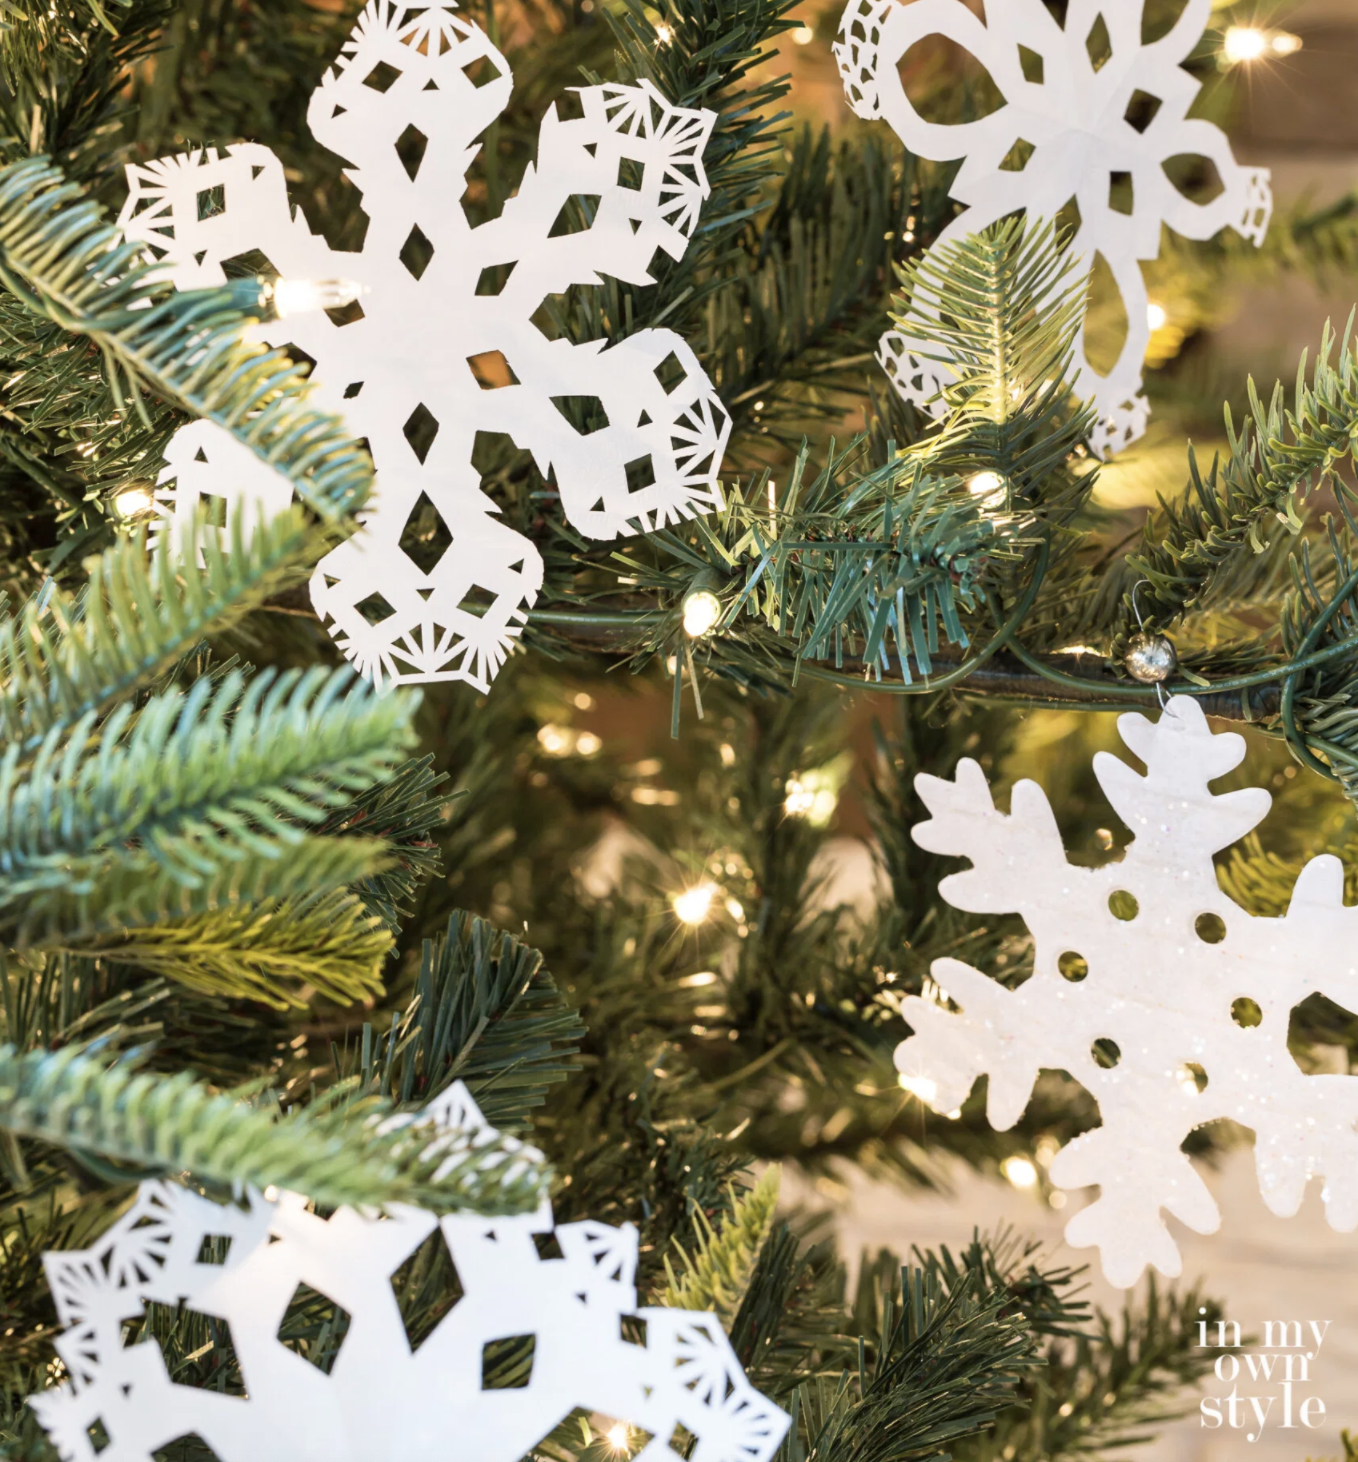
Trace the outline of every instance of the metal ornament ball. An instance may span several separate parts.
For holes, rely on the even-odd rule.
[[[1138,681],[1149,684],[1157,684],[1166,680],[1173,672],[1177,665],[1177,654],[1173,643],[1163,635],[1137,633],[1129,642],[1123,663],[1130,675]]]

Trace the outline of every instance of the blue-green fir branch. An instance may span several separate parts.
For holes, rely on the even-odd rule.
[[[126,1168],[129,1179],[165,1174],[233,1196],[273,1187],[302,1192],[322,1206],[412,1204],[438,1211],[521,1212],[533,1210],[544,1195],[546,1174],[531,1155],[484,1134],[436,1134],[428,1124],[395,1126],[381,1122],[390,1107],[374,1098],[347,1099],[341,1091],[324,1103],[279,1114],[275,1106],[214,1090],[185,1072],[166,1077],[78,1050],[20,1052],[0,1046],[0,1128],[17,1137],[40,1141],[91,1161],[107,1176],[110,1164]]]
[[[237,670],[216,683],[201,676],[187,692],[174,689],[150,697],[139,712],[124,702],[98,728],[89,714],[65,737],[51,731],[27,769],[13,747],[0,762],[0,909],[62,879],[80,893],[131,849],[146,855],[175,881],[191,887],[249,856],[281,858],[330,807],[382,779],[410,743],[415,698],[377,693],[347,670],[265,671],[248,680]]]
[[[50,584],[16,613],[0,617],[0,737],[9,752],[28,758],[51,736],[68,734],[83,719],[104,714],[120,700],[144,692],[209,639],[224,634],[272,596],[302,579],[332,543],[334,535],[308,523],[304,512],[294,508],[253,524],[237,514],[230,538],[194,519],[178,535],[166,531],[148,554],[144,529],[114,545],[91,563],[87,586],[75,597]],[[197,571],[184,573],[183,564],[197,559]]]

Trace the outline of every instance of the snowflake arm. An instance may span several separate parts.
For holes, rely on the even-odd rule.
[[[1246,755],[1244,738],[1232,732],[1212,736],[1199,704],[1189,697],[1176,698],[1176,713],[1153,723],[1139,712],[1119,716],[1118,729],[1124,741],[1148,766],[1144,777],[1107,752],[1094,755],[1095,774],[1107,798],[1137,839],[1131,856],[1138,860],[1162,859],[1181,863],[1190,858],[1200,874],[1210,876],[1211,855],[1243,837],[1263,819],[1272,804],[1271,794],[1258,787],[1217,795],[1210,792],[1208,783],[1234,769]]]
[[[962,758],[953,783],[924,773],[916,779],[916,791],[934,817],[912,829],[913,841],[930,852],[970,857],[973,869],[947,876],[940,884],[940,891],[953,906],[973,912],[1012,912],[1024,909],[1038,868],[1057,878],[1071,874],[1057,824],[1045,794],[1036,783],[1025,780],[1014,785],[1009,816],[997,811],[984,772],[975,760]]]

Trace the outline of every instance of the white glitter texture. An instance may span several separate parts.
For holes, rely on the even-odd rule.
[[[1071,1218],[1065,1237],[1074,1246],[1097,1245],[1109,1281],[1130,1287],[1149,1263],[1168,1276],[1180,1274],[1182,1257],[1161,1215],[1164,1209],[1200,1234],[1217,1230],[1219,1209],[1180,1145],[1193,1130],[1226,1117],[1254,1131],[1260,1192],[1275,1215],[1295,1215],[1311,1177],[1324,1175],[1323,1201],[1330,1226],[1345,1233],[1358,1226],[1358,1076],[1305,1074],[1287,1048],[1290,1012],[1317,992],[1358,1010],[1358,910],[1343,907],[1343,867],[1333,855],[1316,856],[1301,871],[1284,918],[1253,917],[1219,887],[1212,856],[1254,829],[1271,806],[1268,792],[1254,787],[1215,795],[1208,786],[1242,761],[1244,740],[1233,732],[1213,735],[1196,700],[1178,695],[1154,724],[1138,713],[1119,717],[1121,737],[1148,768],[1144,777],[1108,752],[1095,755],[1099,785],[1134,838],[1121,861],[1090,869],[1069,864],[1048,800],[1035,782],[1017,782],[1008,816],[998,812],[979,764],[964,758],[952,782],[921,774],[915,785],[933,818],[914,828],[915,841],[932,852],[969,858],[973,867],[942,879],[939,892],[956,907],[981,914],[1021,913],[1035,942],[1033,974],[1012,991],[955,958],[933,962],[940,1001],[906,996],[901,1009],[914,1033],[895,1052],[903,1083],[943,1114],[957,1110],[981,1073],[989,1073],[987,1119],[999,1131],[1019,1121],[1040,1069],[1064,1070],[1086,1087],[1098,1103],[1102,1125],[1072,1140],[1054,1157],[1049,1176],[1063,1190],[1099,1185],[1099,1197]]]

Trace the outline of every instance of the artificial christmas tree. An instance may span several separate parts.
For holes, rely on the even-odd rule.
[[[834,35],[840,10],[794,15],[790,0],[526,0],[470,6],[462,15],[508,63],[515,89],[489,109],[457,203],[473,236],[506,217],[552,105],[567,128],[573,86],[654,87],[665,107],[713,116],[701,161],[707,189],[685,248],[658,252],[645,279],[567,280],[532,316],[548,345],[615,348],[649,330],[685,340],[729,423],[720,507],[616,541],[583,532],[546,462],[499,419],[470,458],[492,520],[541,558],[541,590],[490,693],[451,683],[382,695],[353,681],[305,588],[373,510],[371,465],[349,427],[307,398],[308,359],[286,347],[270,260],[236,256],[226,282],[185,290],[106,221],[125,205],[125,165],[246,142],[269,148],[310,233],[355,256],[373,222],[339,158],[307,129],[308,100],[358,20],[359,7],[182,0],[58,0],[0,16],[0,317],[7,383],[0,433],[0,558],[13,609],[0,631],[0,921],[4,926],[2,1439],[12,1457],[54,1455],[28,1397],[69,1382],[41,1254],[96,1249],[143,1182],[171,1181],[223,1206],[286,1189],[322,1220],[353,1209],[505,1216],[537,1211],[547,1184],[557,1224],[636,1224],[640,1303],[714,1314],[750,1384],[790,1416],[785,1458],[1050,1458],[1108,1447],[1166,1409],[1211,1362],[1193,1341],[1216,1304],[1192,1289],[1138,1293],[1120,1317],[1090,1318],[1071,1266],[1000,1234],[960,1252],[867,1256],[850,1289],[843,1262],[803,1215],[778,1216],[765,1162],[937,1181],[941,1153],[988,1168],[1049,1153],[1098,1121],[1076,1074],[1043,1073],[1020,1122],[993,1133],[980,1087],[940,1116],[899,1083],[893,1056],[937,958],[958,959],[1016,988],[1032,973],[1034,947],[1017,919],[967,917],[938,895],[947,866],[910,840],[924,814],[914,775],[952,776],[963,753],[1007,778],[1017,766],[1021,707],[1158,711],[1165,692],[1247,730],[1255,759],[1293,754],[1305,772],[1283,786],[1295,820],[1272,858],[1247,843],[1219,876],[1248,914],[1281,914],[1306,847],[1344,840],[1334,801],[1358,786],[1358,661],[1346,478],[1358,409],[1349,336],[1325,343],[1292,392],[1249,393],[1220,464],[1185,459],[1189,490],[1147,517],[1139,540],[1099,502],[1091,401],[1071,390],[1077,338],[1093,363],[1107,322],[1068,250],[1069,219],[1013,218],[931,249],[956,216],[949,167],[914,157],[864,123],[837,136],[789,127],[775,44],[795,27]],[[1353,258],[1352,208],[1278,216],[1257,260],[1227,237],[1161,252],[1181,330],[1212,282],[1287,263]],[[253,471],[262,462],[294,500],[223,515],[212,491],[147,546],[171,446],[207,429]],[[157,1346],[171,1384],[239,1394],[241,1358],[215,1319],[163,1295],[128,1321],[127,1346]],[[866,917],[828,895],[835,803],[866,738],[858,801],[873,831],[882,887]],[[681,1430],[655,1440],[595,1409],[554,1422],[531,1454],[596,1462],[657,1445],[702,1458],[702,1439]],[[1104,866],[1127,842],[1073,758],[1046,777],[1074,859]],[[390,1276],[412,1352],[436,1332],[467,1289],[452,1260],[431,1252]],[[927,413],[894,396],[873,356],[892,322],[952,377]],[[468,1132],[434,1145],[408,1117],[462,1083],[492,1126],[533,1143],[546,1162]],[[288,1309],[275,1338],[305,1360],[343,1351],[332,1298],[314,1290]],[[420,565],[459,524],[433,492],[388,551]],[[1349,1043],[1344,1011],[1309,999],[1290,1013],[1293,1050]],[[979,100],[948,68],[908,77],[914,96],[963,119]],[[1189,360],[1147,377],[1159,423],[1189,420]],[[1223,107],[1222,7],[1188,65]],[[210,1445],[189,1432],[152,1455],[204,1462]],[[1181,6],[1146,4],[1142,40],[1170,31]],[[86,1433],[95,1454],[121,1446],[107,1428]]]

